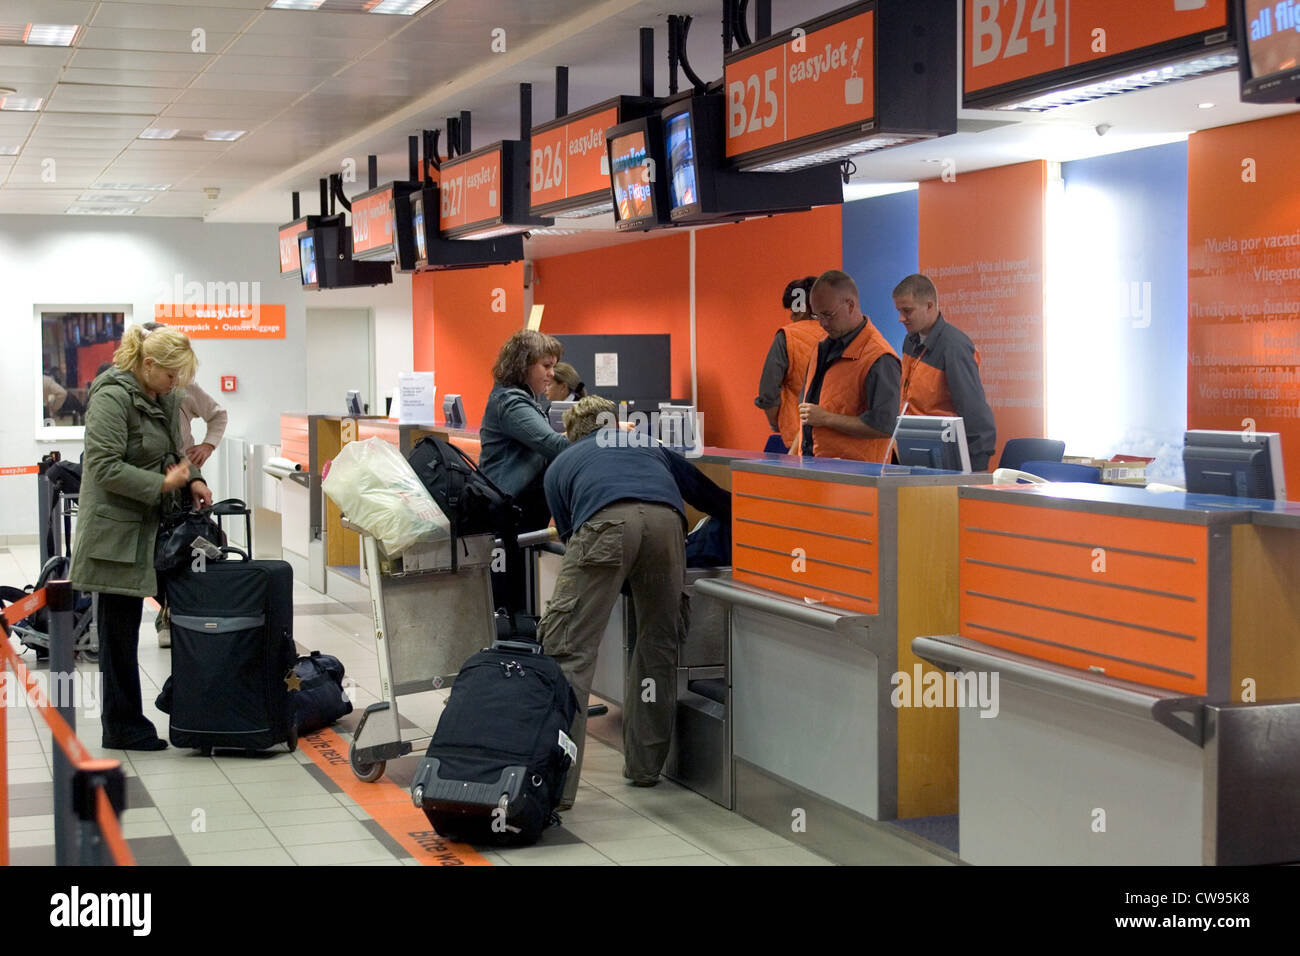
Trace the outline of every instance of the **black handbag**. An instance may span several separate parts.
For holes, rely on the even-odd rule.
[[[186,566],[192,558],[193,544],[196,538],[203,538],[217,547],[224,547],[228,542],[217,521],[212,517],[213,507],[197,511],[190,511],[163,518],[160,522],[155,553],[155,571],[170,572]]]

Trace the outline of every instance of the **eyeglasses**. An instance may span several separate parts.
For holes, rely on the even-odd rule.
[[[840,302],[834,309],[828,312],[810,312],[811,318],[817,321],[828,321],[833,320],[841,305],[848,300],[846,299]]]

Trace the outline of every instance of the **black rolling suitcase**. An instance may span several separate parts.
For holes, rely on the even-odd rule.
[[[562,794],[565,776],[577,752],[568,734],[578,703],[557,662],[541,654],[540,645],[525,641],[496,641],[491,648],[478,652],[461,668],[433,737],[412,782],[412,795],[440,836],[459,842],[500,845],[527,845],[535,842],[550,821]]]
[[[237,548],[222,548],[223,560],[209,560],[196,571],[191,564],[167,576],[166,587],[172,633],[172,664],[169,741],[175,746],[197,748],[208,754],[214,747],[262,750],[285,742],[291,751],[296,748],[297,736],[287,679],[298,656],[293,638],[292,569],[286,561],[251,559]]]

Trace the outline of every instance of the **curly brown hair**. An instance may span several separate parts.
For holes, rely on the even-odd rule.
[[[502,346],[493,369],[494,380],[498,385],[522,387],[526,386],[529,367],[548,356],[554,356],[557,360],[563,356],[563,347],[558,339],[540,332],[525,329],[514,333]]]

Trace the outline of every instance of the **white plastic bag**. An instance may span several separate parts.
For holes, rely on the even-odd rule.
[[[321,488],[350,521],[377,539],[387,554],[395,555],[420,542],[434,542],[450,538],[450,523],[398,450],[391,444],[377,437],[348,443],[331,462]]]

